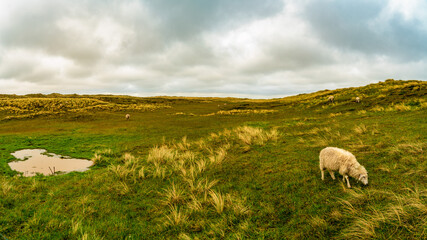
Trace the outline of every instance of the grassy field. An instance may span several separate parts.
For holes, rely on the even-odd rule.
[[[260,100],[225,98],[190,98],[168,97],[140,98],[127,96],[38,94],[22,96],[0,95],[0,234],[9,239],[303,239],[427,239],[427,164],[425,151],[427,144],[427,81],[388,81],[357,88],[330,90],[278,99]],[[50,176],[22,177],[8,167],[7,162],[14,160],[11,152],[29,148],[42,148],[54,153],[79,158],[92,159],[96,164],[87,172]],[[369,186],[363,186],[351,178],[352,189],[348,189],[341,180],[333,180],[328,176],[321,182],[318,156],[321,149],[327,146],[336,146],[351,151],[369,172]],[[328,95],[334,95],[335,103],[327,103]],[[361,97],[361,103],[355,103],[355,96]],[[130,121],[124,120],[127,113],[131,114]]]

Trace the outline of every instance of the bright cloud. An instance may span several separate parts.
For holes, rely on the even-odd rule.
[[[22,1],[0,1],[0,93],[102,93],[130,94],[143,96],[166,95],[209,96],[226,96],[268,98],[339,87],[358,86],[390,78],[401,79],[427,79],[427,3],[422,0],[366,0],[356,1],[284,0],[190,1],[158,0],[92,1],[38,0]]]

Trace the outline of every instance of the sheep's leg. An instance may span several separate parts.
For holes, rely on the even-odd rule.
[[[345,178],[347,181],[347,187],[350,188],[351,188],[348,176],[346,175],[345,174]]]
[[[334,172],[333,171],[329,171],[329,173],[333,180],[335,180],[336,179],[334,175]]]
[[[324,180],[324,171],[325,170],[321,169],[321,179]]]

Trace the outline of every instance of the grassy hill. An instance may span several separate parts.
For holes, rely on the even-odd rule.
[[[427,237],[427,163],[425,156],[427,129],[427,81],[387,81],[362,87],[328,90],[278,99],[260,100],[225,98],[199,98],[165,97],[143,98],[125,96],[38,94],[22,96],[0,94],[0,233],[9,239],[299,239],[421,239]],[[79,158],[91,159],[96,163],[89,172],[50,176],[22,177],[8,167],[7,162],[15,160],[10,153],[24,148],[43,148],[53,153]],[[352,189],[348,189],[341,180],[333,180],[328,176],[321,182],[318,161],[319,150],[327,146],[336,146],[351,151],[369,172],[369,186],[363,186],[351,178]],[[328,95],[334,95],[335,103],[327,102]],[[124,116],[128,113],[132,115],[128,122]],[[362,99],[360,103],[355,102],[356,95]]]

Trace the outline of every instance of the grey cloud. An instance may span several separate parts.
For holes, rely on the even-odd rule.
[[[363,1],[311,1],[304,10],[304,16],[312,26],[313,31],[319,35],[326,42],[341,47],[364,51],[381,51],[384,45],[383,41],[374,30],[369,28],[369,22],[374,20],[381,13],[381,3],[376,1],[361,0]]]
[[[415,57],[419,59],[424,58],[427,52],[427,46],[421,42],[427,42],[427,32],[419,27],[416,20],[410,21],[404,20],[400,15],[394,15],[389,18],[380,18],[387,6],[387,1],[378,0],[376,1],[365,0],[357,1],[321,1],[315,0],[308,3],[301,16],[306,19],[312,27],[313,32],[322,39],[326,43],[345,50],[356,51],[362,52],[367,54],[392,55],[399,58],[412,59]]]
[[[101,40],[94,35],[100,27],[109,27],[107,23],[101,22],[105,19],[110,20],[119,27],[126,28],[135,35],[126,37],[121,45],[121,50],[125,53],[130,52],[134,54],[139,53],[143,54],[156,49],[155,44],[161,46],[161,42],[153,31],[155,31],[155,26],[150,26],[149,16],[143,15],[148,13],[138,9],[138,3],[134,6],[128,6],[127,9],[116,1],[101,1],[97,2],[77,1],[72,2],[64,1],[46,1],[36,4],[30,4],[21,8],[13,14],[13,18],[10,25],[0,30],[0,44],[10,48],[24,48],[44,51],[49,54],[63,56],[85,64],[91,65],[96,64],[104,59],[106,53]],[[65,21],[75,21],[75,27],[60,23]],[[111,32],[111,38],[120,33]],[[131,14],[125,11],[136,11]],[[121,3],[126,6],[126,1]],[[80,20],[82,26],[78,26]]]
[[[38,5],[34,5],[30,4],[22,7],[19,10],[15,10],[11,15],[14,17],[10,21],[12,24],[0,30],[1,37],[0,42],[7,46],[23,46],[35,48],[43,46],[48,46],[51,44],[51,40],[55,39],[56,31],[51,24],[61,15],[61,10],[57,8],[57,4],[50,2],[43,2]]]
[[[389,22],[390,26],[390,31],[384,37],[388,39],[394,39],[393,45],[394,49],[398,55],[404,56],[405,60],[412,59],[416,59],[427,58],[427,31],[423,29],[422,24],[417,20],[413,20],[409,21],[403,20],[401,16],[393,16]]]
[[[182,0],[178,1],[172,0],[158,0],[154,1],[146,0],[145,1],[158,19],[160,19],[163,35],[170,39],[187,39],[196,36],[202,32],[215,30],[215,29],[235,26],[255,18],[267,17],[272,15],[281,11],[284,3],[280,0],[266,0],[262,1],[254,0],[218,0],[214,1],[208,0]]]
[[[209,65],[213,66],[216,65],[216,60],[213,54],[211,49],[200,39],[195,39],[184,42],[175,42],[170,44],[161,51],[157,52],[148,58],[151,63],[149,64],[150,68],[167,73],[178,72],[182,71],[183,69]]]
[[[46,8],[26,9],[21,9],[21,12],[16,16],[14,16],[13,22],[14,23],[7,28],[1,30],[1,43],[10,48],[21,48],[32,49],[37,52],[41,50],[56,55],[60,55],[67,56],[74,59],[88,63],[92,60],[98,58],[100,54],[96,49],[83,46],[79,40],[79,37],[86,37],[84,36],[68,36],[66,32],[62,32],[55,24],[60,17],[60,14],[54,10],[54,6],[50,6]]]

